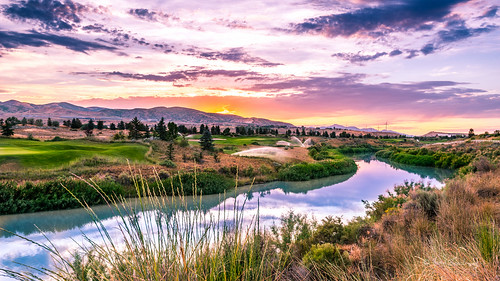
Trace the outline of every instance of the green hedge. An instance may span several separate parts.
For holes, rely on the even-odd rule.
[[[329,160],[312,163],[304,163],[288,166],[279,171],[278,178],[285,181],[303,181],[336,175],[348,174],[357,171],[357,166],[352,159],[345,158],[343,159]]]
[[[11,182],[0,182],[0,215],[54,210],[76,208],[81,207],[80,203],[61,185],[63,185],[67,188],[79,199],[86,202],[90,205],[104,204],[105,202],[101,195],[87,183],[80,180],[67,179],[63,180],[57,180],[39,183],[27,182],[23,184],[18,184]],[[124,190],[123,186],[111,180],[96,183],[108,195],[116,194],[117,195],[124,195]]]
[[[432,151],[424,148],[418,149],[406,149],[392,148],[379,151],[375,154],[377,157],[389,159],[399,163],[421,166],[438,167],[436,168],[456,169],[467,165],[472,161],[473,156],[469,154],[459,153],[451,153],[439,151]]]
[[[177,195],[180,193],[186,195],[193,195],[195,192],[195,182],[196,184],[196,193],[205,195],[222,193],[227,190],[235,187],[235,180],[216,173],[206,172],[201,172],[199,173],[186,173],[174,176],[170,178],[161,181],[163,187],[162,194],[169,195]],[[158,191],[158,184],[154,182],[149,185]]]

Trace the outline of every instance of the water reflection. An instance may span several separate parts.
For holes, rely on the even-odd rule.
[[[407,180],[412,181],[418,181],[441,187],[445,178],[451,175],[450,171],[421,167],[408,166],[391,163],[386,163],[375,159],[370,155],[361,157],[357,162],[359,169],[355,174],[337,176],[304,182],[277,182],[256,185],[252,187],[242,187],[235,191],[229,192],[226,198],[220,195],[212,195],[204,196],[200,206],[206,213],[213,213],[223,206],[231,210],[235,204],[242,205],[245,201],[245,219],[249,221],[254,218],[258,209],[261,225],[270,225],[283,214],[290,210],[303,214],[314,215],[315,218],[320,219],[328,215],[342,216],[346,220],[356,216],[364,215],[365,210],[361,200],[375,200],[377,196],[392,188],[396,184],[400,184]],[[75,241],[81,243],[83,240],[82,233],[99,241],[99,234],[86,211],[81,209],[70,210],[16,215],[0,216],[0,227],[4,228],[38,242],[45,242],[44,236],[38,232],[37,227],[61,250],[74,249]],[[0,267],[14,269],[18,268],[12,261],[28,264],[37,267],[49,265],[49,255],[33,244],[4,232],[0,232]],[[106,206],[97,206],[93,209],[96,214],[110,230],[110,234],[119,238],[120,234],[116,227],[118,222],[113,210]],[[192,209],[201,202],[187,198],[186,203],[187,209]],[[164,212],[167,216],[171,215],[173,208]],[[174,200],[170,202],[173,206],[180,203]],[[131,200],[130,204],[137,204],[137,200]],[[140,214],[141,217],[148,216],[147,212]]]

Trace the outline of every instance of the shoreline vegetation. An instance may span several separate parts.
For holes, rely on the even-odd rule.
[[[279,223],[268,229],[260,227],[258,212],[251,222],[244,222],[244,203],[221,207],[218,214],[208,214],[199,208],[188,209],[184,192],[164,185],[158,177],[154,188],[139,176],[134,182],[140,204],[129,205],[124,198],[102,192],[104,188],[97,185],[92,186],[119,216],[121,237],[112,238],[105,227],[83,200],[79,201],[88,211],[100,233],[104,243],[97,243],[85,236],[85,242],[69,257],[48,244],[40,246],[51,253],[55,260],[56,269],[42,269],[38,272],[16,272],[6,269],[0,269],[4,275],[20,280],[37,280],[38,276],[56,280],[289,280],[494,280],[500,273],[500,177],[498,159],[488,160],[477,159],[470,164],[473,172],[450,179],[442,190],[416,183],[409,182],[394,187],[393,191],[383,194],[375,202],[365,202],[366,215],[344,223],[340,217],[327,217],[318,222],[307,215],[290,212],[282,217]],[[160,199],[171,191],[180,199],[171,202]],[[118,241],[125,241],[122,248],[117,246]],[[201,203],[201,197],[195,196],[193,200]]]

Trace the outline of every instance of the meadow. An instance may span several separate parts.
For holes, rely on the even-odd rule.
[[[83,140],[37,141],[35,140],[0,138],[0,165],[8,163],[18,168],[27,169],[46,169],[59,168],[63,166],[70,166],[83,159],[89,159],[94,157],[107,158],[110,160],[126,163],[127,160],[133,163],[148,163],[146,155],[149,149],[147,145],[136,143],[114,143]]]

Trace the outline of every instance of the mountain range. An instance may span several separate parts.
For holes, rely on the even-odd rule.
[[[210,113],[188,108],[180,107],[162,107],[146,108],[124,109],[113,109],[101,107],[82,107],[70,103],[64,102],[44,104],[40,105],[12,100],[4,102],[0,102],[0,118],[5,118],[13,116],[20,118],[38,118],[45,119],[50,118],[55,119],[70,119],[74,118],[89,119],[99,119],[105,121],[116,121],[121,120],[128,121],[136,117],[143,121],[150,122],[158,122],[163,116],[167,122],[173,122],[183,124],[212,124],[233,126],[244,125],[286,127],[293,127],[293,124],[277,121],[252,117],[248,118],[230,114]]]
[[[330,126],[322,126],[321,129],[332,128],[344,130],[359,131],[363,132],[376,133],[376,132],[380,133],[397,134],[401,135],[405,135],[405,134],[390,130],[377,130],[373,128],[360,128],[353,126],[345,126],[337,124],[334,124]]]

